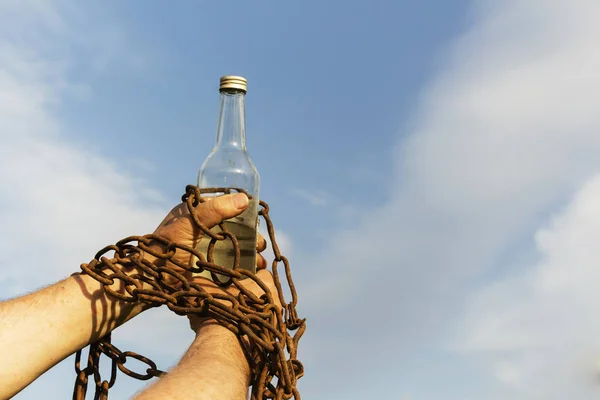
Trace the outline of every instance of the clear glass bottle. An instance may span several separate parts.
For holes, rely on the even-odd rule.
[[[256,251],[260,178],[257,170],[246,149],[245,126],[245,96],[247,89],[247,82],[245,78],[237,76],[223,76],[220,80],[220,108],[217,133],[215,145],[200,169],[198,175],[198,187],[203,188],[235,188],[244,189],[251,197],[248,207],[242,214],[223,222],[227,229],[237,237],[240,247],[240,268],[256,272]],[[231,242],[227,239],[216,243],[213,253],[214,262],[222,266],[233,268],[234,258],[234,251]],[[201,253],[206,254],[211,239],[203,236],[197,248]],[[210,278],[210,272],[204,271],[201,275]],[[216,225],[212,232],[221,232],[220,228]],[[221,281],[226,279],[220,275],[217,275]]]

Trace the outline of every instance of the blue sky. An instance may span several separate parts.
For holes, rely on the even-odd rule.
[[[72,77],[90,86],[94,96],[87,102],[65,103],[61,109],[64,120],[75,132],[86,132],[97,148],[109,153],[117,140],[124,147],[134,147],[157,168],[146,178],[165,183],[158,188],[167,193],[179,193],[184,184],[191,180],[213,142],[218,104],[215,83],[220,75],[231,73],[241,74],[249,78],[248,117],[248,146],[262,175],[264,196],[284,215],[310,214],[312,218],[288,218],[280,224],[305,236],[315,229],[313,220],[325,218],[324,228],[337,221],[326,208],[312,207],[296,193],[311,195],[328,203],[342,203],[341,198],[352,197],[348,204],[381,204],[390,176],[382,176],[381,171],[391,169],[393,147],[399,130],[407,119],[422,82],[436,67],[436,61],[448,38],[462,29],[465,18],[464,3],[458,2],[438,5],[433,9],[418,6],[418,2],[406,2],[391,8],[385,3],[345,2],[325,7],[319,2],[288,5],[274,2],[242,3],[183,2],[177,8],[156,2],[149,8],[144,2],[127,2],[125,7],[114,2],[109,9],[101,8],[99,20],[114,28],[109,35],[115,42],[125,35],[130,43],[120,45],[125,54],[115,56],[114,64],[94,72],[87,58],[75,58]],[[380,197],[369,195],[374,190],[385,190]]]
[[[600,371],[600,321],[593,306],[600,300],[597,238],[600,233],[600,112],[598,4],[593,0],[508,0],[368,2],[177,2],[88,2],[85,7],[64,1],[0,1],[0,257],[0,292],[5,299],[67,276],[100,248],[127,235],[149,233],[194,179],[214,140],[218,108],[217,78],[227,73],[247,76],[247,147],[261,173],[261,197],[269,203],[286,254],[290,255],[300,293],[299,312],[307,317],[309,329],[298,353],[307,371],[299,386],[305,399],[389,399],[595,399]],[[116,345],[146,354],[166,367],[175,363],[193,337],[184,319],[154,309],[114,332]],[[51,389],[57,399],[70,396],[74,377],[70,358],[16,397],[33,400]],[[126,398],[143,385],[123,376],[114,389],[114,398]]]

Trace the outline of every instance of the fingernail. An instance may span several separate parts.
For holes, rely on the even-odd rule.
[[[245,208],[248,204],[248,197],[243,193],[236,193],[233,197],[233,201],[235,206],[239,209]]]

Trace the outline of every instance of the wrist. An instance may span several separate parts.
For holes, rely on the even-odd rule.
[[[150,306],[144,303],[136,302],[128,302],[117,298],[107,292],[104,288],[103,284],[87,274],[77,273],[70,277],[78,284],[82,293],[92,305],[93,319],[93,324],[94,330],[92,334],[96,339],[106,335],[114,329],[150,307]],[[119,279],[115,279],[114,283],[110,285],[110,289],[119,294],[127,295],[125,288],[125,283]]]
[[[250,376],[250,369],[239,338],[233,332],[221,325],[213,319],[209,319],[202,322],[196,332],[196,337],[191,347],[192,348],[202,352],[205,357],[209,357],[213,360],[229,370],[231,374],[237,375],[248,384]]]

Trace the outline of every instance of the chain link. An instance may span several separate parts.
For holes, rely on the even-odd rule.
[[[296,359],[298,343],[306,328],[305,319],[299,318],[296,310],[297,296],[288,259],[282,255],[275,239],[275,234],[267,203],[261,201],[259,215],[265,220],[274,255],[272,271],[277,293],[272,294],[266,285],[251,271],[238,269],[240,254],[237,238],[221,224],[222,232],[216,233],[203,225],[195,211],[196,206],[205,201],[201,194],[247,192],[239,189],[201,189],[189,184],[182,198],[196,227],[212,239],[206,256],[192,248],[172,242],[156,235],[131,236],[101,250],[90,263],[81,265],[82,273],[90,276],[102,284],[108,294],[120,300],[131,303],[143,303],[151,307],[166,306],[178,315],[195,315],[212,318],[247,342],[243,347],[252,372],[251,381],[251,400],[281,399],[301,399],[295,384],[304,372],[302,363]],[[110,333],[89,346],[87,366],[81,369],[82,351],[77,352],[75,362],[76,379],[73,400],[85,400],[90,375],[95,383],[95,400],[106,400],[110,389],[116,381],[117,369],[128,376],[141,380],[146,380],[164,375],[153,361],[139,354],[129,351],[123,352],[113,345]],[[200,285],[189,281],[185,275],[205,271],[210,272],[214,282],[223,287],[235,286],[240,292],[238,296],[222,293],[209,293]],[[231,241],[235,253],[233,270],[213,263],[213,246],[222,239]],[[241,284],[242,279],[252,279],[266,292],[259,298]],[[291,294],[291,301],[286,304],[278,269],[279,263],[283,263],[285,278]],[[102,379],[99,365],[102,354],[111,364],[110,379]],[[134,372],[125,366],[128,359],[134,359],[146,365],[146,371]],[[175,258],[176,254],[188,253],[198,260],[191,266]],[[117,292],[110,287],[120,281],[125,289]],[[217,273],[228,278],[224,283],[215,278]],[[145,257],[147,252],[160,262],[152,262]],[[282,308],[278,307],[273,295],[277,295]],[[135,274],[126,274],[126,270],[136,270]]]

